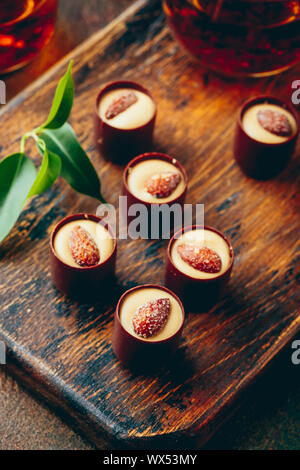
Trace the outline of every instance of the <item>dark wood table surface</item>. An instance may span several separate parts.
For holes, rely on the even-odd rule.
[[[220,430],[207,446],[209,448],[283,448],[300,448],[300,418],[300,400],[299,371],[296,366],[291,366],[289,346],[267,372],[252,389],[248,391],[245,403],[229,422]],[[64,417],[59,417],[20,386],[5,371],[5,366],[0,367],[0,449],[89,449],[94,448],[64,421]],[[63,56],[95,31],[104,26],[133,1],[129,0],[89,0],[84,2],[77,0],[61,0],[56,32],[52,40],[34,62],[19,72],[5,77],[9,100]]]

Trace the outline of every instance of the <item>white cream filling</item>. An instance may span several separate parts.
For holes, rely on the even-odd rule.
[[[268,131],[261,126],[257,118],[257,113],[261,110],[270,109],[270,110],[279,112],[286,116],[289,121],[291,125],[292,131],[292,135],[296,134],[297,129],[297,125],[295,120],[291,113],[279,106],[273,104],[267,103],[261,103],[251,107],[247,109],[243,116],[242,120],[242,124],[245,131],[250,137],[258,141],[265,143],[273,144],[280,143],[284,142],[290,138],[290,136],[284,137],[276,135]]]
[[[197,229],[186,232],[177,239],[173,244],[171,251],[171,257],[174,264],[177,268],[179,270],[185,274],[196,279],[210,279],[218,276],[227,270],[230,264],[230,256],[228,244],[226,242],[223,238],[213,231],[201,229]],[[195,244],[207,247],[215,251],[221,259],[222,265],[221,270],[217,273],[208,273],[195,269],[183,260],[177,250],[178,247],[185,243]]]
[[[155,105],[152,99],[146,94],[134,89],[119,88],[119,89],[111,90],[104,94],[100,101],[98,111],[101,119],[113,127],[128,130],[138,128],[148,123],[152,118],[155,112]],[[138,100],[128,108],[110,120],[105,117],[105,113],[113,101],[119,97],[122,93],[128,91],[132,91],[137,95]]]
[[[110,256],[113,251],[113,240],[108,230],[99,223],[91,220],[78,219],[63,225],[56,234],[54,240],[54,248],[55,252],[60,259],[67,264],[74,267],[81,268],[73,259],[69,246],[69,240],[70,234],[74,227],[79,226],[86,230],[93,238],[100,252],[100,263],[103,263]]]
[[[162,160],[149,158],[149,159],[142,161],[129,169],[127,180],[127,183],[131,193],[144,202],[163,204],[169,202],[180,196],[183,192],[185,187],[185,180],[179,169],[169,162]],[[167,198],[158,198],[148,193],[145,187],[146,181],[154,175],[160,173],[167,171],[176,172],[181,175],[181,179],[178,185],[172,193]],[[176,162],[175,158],[173,162]]]
[[[158,341],[171,337],[178,331],[182,324],[183,316],[181,307],[176,299],[166,291],[156,288],[149,288],[145,287],[136,290],[126,296],[122,303],[119,314],[121,323],[127,332],[140,339],[151,342]],[[152,337],[146,339],[136,335],[133,328],[132,319],[138,308],[147,302],[154,299],[158,299],[161,298],[168,298],[170,301],[170,313],[167,321],[162,330]]]

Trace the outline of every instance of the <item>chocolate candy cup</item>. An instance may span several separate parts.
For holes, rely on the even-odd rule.
[[[231,274],[234,260],[234,255],[232,245],[225,235],[213,228],[207,226],[193,225],[180,230],[173,236],[168,245],[167,252],[165,270],[165,285],[181,297],[186,308],[193,311],[204,311],[209,310],[220,297],[226,288]],[[226,271],[216,277],[207,279],[196,279],[184,273],[177,268],[173,262],[171,254],[173,245],[180,235],[184,232],[202,228],[216,233],[225,240],[229,248],[230,263]]]
[[[244,104],[239,113],[236,129],[234,144],[234,156],[236,161],[243,171],[252,178],[265,180],[273,177],[280,173],[286,166],[290,160],[295,147],[297,138],[299,131],[299,120],[293,108],[283,101],[277,98],[270,96],[261,96],[251,99]],[[254,139],[247,134],[244,130],[242,123],[243,116],[246,110],[259,103],[267,103],[274,104],[283,108],[290,112],[296,121],[297,131],[285,141],[281,143],[265,143]]]
[[[55,227],[51,235],[50,242],[50,263],[52,279],[56,287],[65,294],[77,300],[88,301],[106,297],[114,285],[114,276],[117,244],[112,228],[106,223],[102,222],[102,219],[94,215],[90,214],[79,213],[67,217],[61,220]],[[61,227],[75,220],[90,220],[101,223],[108,230],[112,237],[114,244],[113,251],[109,257],[105,261],[94,266],[86,267],[76,267],[68,265],[57,256],[54,247],[54,239]]]
[[[122,224],[125,228],[134,220],[134,216],[128,215],[129,208],[135,204],[142,204],[146,207],[148,214],[148,227],[151,228],[151,207],[163,204],[170,206],[174,204],[180,204],[182,208],[182,214],[183,212],[188,181],[188,177],[184,168],[180,162],[167,154],[155,152],[148,152],[140,155],[131,160],[126,167],[123,173],[122,195],[127,197],[127,209],[126,213],[123,207],[120,207]],[[131,192],[127,183],[128,174],[131,168],[132,168],[139,163],[146,160],[154,160],[152,159],[163,160],[170,163],[182,173],[185,185],[183,192],[178,196],[166,203],[162,203],[158,198],[156,203],[146,202],[140,199]],[[162,228],[160,224],[159,231],[160,237],[163,237]],[[174,221],[171,220],[170,229],[174,230]],[[151,234],[149,230],[149,239]]]
[[[130,81],[117,81],[105,85],[100,91],[96,100],[94,114],[94,127],[95,143],[97,148],[107,159],[117,163],[126,163],[132,156],[150,149],[152,145],[153,134],[157,112],[156,104],[150,92],[140,84]],[[119,88],[128,88],[137,90],[147,95],[152,99],[155,106],[155,111],[152,118],[145,125],[132,129],[119,129],[114,127],[101,119],[99,112],[99,103],[104,94]]]
[[[135,287],[129,290],[122,295],[117,305],[114,318],[112,341],[112,346],[115,353],[119,360],[128,367],[136,369],[147,370],[159,367],[161,363],[170,359],[177,349],[183,329],[185,315],[183,306],[179,298],[172,292],[168,288],[152,284],[147,284]],[[160,289],[172,295],[180,305],[182,312],[182,323],[177,332],[168,338],[157,341],[148,341],[131,335],[123,326],[120,320],[120,308],[127,295],[142,288],[155,288]]]

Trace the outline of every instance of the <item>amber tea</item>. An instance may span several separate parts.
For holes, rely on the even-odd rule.
[[[297,63],[300,59],[300,1],[264,0],[164,0],[164,8],[168,22],[176,37],[186,50],[203,65],[219,72],[231,75],[262,76],[277,73]]]
[[[0,73],[10,71],[22,66],[32,59],[38,51],[40,51],[50,38],[53,32],[55,23],[58,0],[19,0],[15,1],[9,0],[1,0],[0,11]]]

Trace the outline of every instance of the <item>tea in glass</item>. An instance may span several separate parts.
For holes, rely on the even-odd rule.
[[[56,17],[58,0],[1,0],[0,11],[0,73],[7,72],[20,67],[30,61],[43,47],[48,41],[52,35],[54,28]]]
[[[272,0],[164,0],[163,4],[168,22],[176,37],[186,50],[204,66],[225,74],[237,76],[258,76],[271,75],[286,69],[300,61],[300,1]]]

